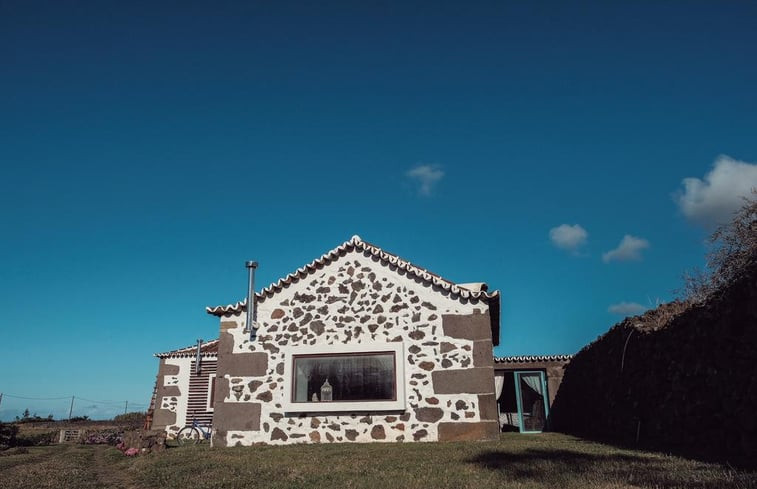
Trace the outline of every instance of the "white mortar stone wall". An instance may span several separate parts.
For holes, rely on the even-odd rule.
[[[164,375],[163,382],[163,386],[177,386],[180,392],[180,396],[164,396],[160,401],[160,408],[176,413],[176,420],[174,424],[166,426],[165,430],[169,436],[174,435],[185,426],[187,415],[187,409],[189,390],[189,382],[191,371],[191,366],[192,358],[167,358],[164,360],[166,365],[178,366],[180,372],[175,375]]]
[[[480,420],[477,394],[434,394],[430,372],[439,370],[473,368],[473,341],[446,337],[442,328],[442,314],[468,315],[488,312],[488,303],[481,301],[462,299],[434,290],[431,285],[398,272],[359,251],[353,251],[259,303],[257,338],[251,342],[248,333],[244,332],[245,313],[221,318],[225,330],[233,336],[233,353],[262,352],[268,353],[268,369],[264,375],[256,377],[225,376],[229,383],[229,393],[223,403],[261,403],[260,431],[226,431],[226,445],[249,445],[255,443],[281,444],[303,442],[434,441],[438,439],[438,422],[476,422]],[[404,413],[349,414],[287,414],[282,411],[281,398],[289,393],[284,392],[284,347],[307,345],[338,345],[391,342],[404,343],[406,409]]]

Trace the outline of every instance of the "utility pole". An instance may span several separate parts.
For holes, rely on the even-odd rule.
[[[0,392],[0,405],[2,402],[3,394],[4,393]]]
[[[76,397],[72,396],[70,408],[69,415],[69,421],[70,421],[72,417],[72,413],[74,404],[74,400],[75,398]]]
[[[126,414],[128,409],[128,399],[127,401],[126,399],[125,404],[124,414]]]

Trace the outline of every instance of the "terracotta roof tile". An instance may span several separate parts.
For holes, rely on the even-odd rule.
[[[520,363],[529,363],[553,361],[570,361],[573,357],[573,355],[567,355],[563,354],[561,355],[535,355],[515,356],[495,357],[494,360],[495,364]]]
[[[154,356],[159,358],[180,357],[192,357],[196,356],[197,344],[183,348],[161,353],[155,353]],[[219,340],[217,339],[202,344],[201,349],[201,356],[217,356],[218,352],[218,346]]]

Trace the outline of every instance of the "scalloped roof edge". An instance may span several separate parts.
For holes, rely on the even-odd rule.
[[[494,357],[494,364],[509,363],[530,363],[539,362],[562,361],[570,361],[574,355],[570,354],[559,354],[555,355],[530,355],[516,356]]]
[[[166,352],[153,354],[154,357],[161,358],[173,358],[192,357],[196,356],[197,344]],[[215,339],[204,343],[201,346],[201,356],[218,356],[218,347],[219,339]]]

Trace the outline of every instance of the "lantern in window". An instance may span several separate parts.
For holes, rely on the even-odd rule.
[[[321,397],[321,401],[325,402],[333,400],[333,391],[332,387],[327,378],[323,385],[322,385],[320,389]]]

